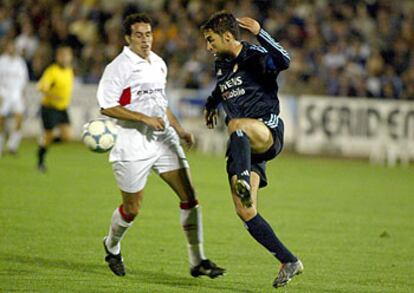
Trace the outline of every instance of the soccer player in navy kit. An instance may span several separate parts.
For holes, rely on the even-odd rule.
[[[288,68],[290,63],[290,57],[283,47],[270,36],[266,31],[262,29],[257,21],[248,17],[237,19],[230,13],[222,11],[212,15],[201,28],[202,32],[207,43],[207,50],[214,54],[216,58],[215,65],[217,84],[211,95],[207,100],[205,107],[204,116],[207,127],[214,128],[216,120],[216,108],[221,103],[226,114],[226,120],[230,141],[227,151],[227,171],[232,192],[232,196],[238,216],[244,221],[245,225],[252,237],[262,245],[280,261],[281,267],[279,272],[273,283],[274,288],[284,286],[296,275],[303,271],[303,263],[289,251],[277,237],[271,227],[260,215],[257,210],[257,193],[259,188],[267,185],[265,170],[266,162],[276,157],[282,151],[284,125],[279,116],[279,107],[277,77],[280,72]],[[255,45],[239,40],[239,26],[255,35],[261,46]]]

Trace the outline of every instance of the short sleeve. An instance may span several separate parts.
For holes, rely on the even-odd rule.
[[[97,93],[97,98],[99,106],[104,109],[114,107],[120,105],[119,100],[122,94],[125,80],[122,76],[122,70],[120,70],[110,64],[110,65],[106,67],[102,77],[99,83]]]

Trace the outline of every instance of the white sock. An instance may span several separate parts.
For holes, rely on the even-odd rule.
[[[2,156],[4,144],[5,134],[6,133],[2,132],[0,134],[0,157]]]
[[[22,136],[21,131],[16,131],[12,133],[8,141],[7,147],[9,151],[17,151],[18,148],[20,144]]]
[[[191,267],[197,266],[202,260],[206,259],[205,254],[204,256],[203,237],[202,218],[201,211],[201,207],[198,205],[190,209],[180,209],[180,221],[184,231],[187,241],[189,261]]]
[[[120,243],[126,232],[129,227],[132,226],[133,222],[127,222],[123,219],[118,206],[113,213],[110,227],[109,231],[108,236],[105,243],[107,248],[109,252],[116,255],[120,253],[120,249],[121,249]]]

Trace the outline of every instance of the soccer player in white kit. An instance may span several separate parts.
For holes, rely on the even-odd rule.
[[[4,53],[0,56],[0,158],[4,152],[5,138],[5,125],[6,119],[9,115],[13,115],[15,121],[14,128],[11,132],[7,144],[7,149],[12,154],[16,154],[22,137],[21,130],[24,108],[23,95],[24,89],[28,81],[28,71],[27,66],[23,58],[18,55],[13,40],[8,40],[5,45]]]
[[[121,252],[120,242],[128,229],[139,212],[148,175],[152,169],[175,191],[180,201],[180,220],[187,240],[190,268],[190,272],[193,277],[204,275],[214,278],[224,274],[224,270],[204,256],[201,212],[190,177],[189,166],[179,140],[180,138],[190,145],[194,143],[193,135],[183,129],[169,108],[165,92],[167,76],[167,67],[164,61],[151,50],[153,38],[150,18],[144,14],[131,14],[124,21],[125,38],[128,44],[118,56],[106,67],[98,87],[97,97],[103,115],[116,118],[119,127],[116,143],[109,156],[117,183],[121,191],[123,203],[113,212],[109,233],[104,239],[105,259],[112,271],[119,276],[126,275]]]

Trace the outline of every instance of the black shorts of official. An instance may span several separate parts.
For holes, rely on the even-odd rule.
[[[67,110],[58,110],[54,108],[43,106],[41,108],[41,117],[43,125],[44,130],[51,130],[57,126],[61,124],[70,124],[69,114],[68,116]]]
[[[251,172],[254,172],[258,174],[260,178],[259,188],[267,186],[266,167],[266,163],[274,158],[282,151],[284,143],[284,124],[283,120],[279,117],[278,126],[273,129],[269,127],[273,137],[273,145],[264,153],[259,154],[251,153]],[[230,143],[228,146],[226,153],[227,159],[227,163],[226,167],[228,176],[230,182],[232,176],[236,175],[236,172],[234,164],[234,159],[231,155],[229,149]]]

